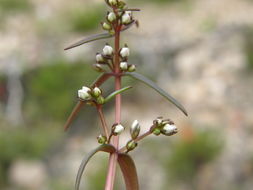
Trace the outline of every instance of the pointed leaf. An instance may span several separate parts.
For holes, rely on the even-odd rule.
[[[103,74],[99,75],[97,79],[92,83],[91,87],[94,88],[95,86],[99,87],[100,86],[108,79],[112,76],[110,73],[101,73]]]
[[[115,91],[109,95],[105,98],[105,103],[109,101],[118,94],[119,94],[133,87],[129,86],[127,87],[125,87],[116,91]]]
[[[119,154],[118,157],[118,162],[119,164],[124,177],[126,188],[126,190],[139,190],[139,186],[137,173],[136,168],[134,162],[131,157],[127,154]]]
[[[155,83],[144,76],[138,73],[134,72],[126,72],[125,75],[129,76],[142,82],[148,86],[152,88],[168,100],[178,108],[187,116],[188,116],[188,114],[185,108],[174,98],[158,86]]]
[[[105,145],[101,145],[92,151],[87,155],[86,155],[82,161],[77,174],[75,186],[75,190],[79,190],[81,178],[85,168],[90,159],[98,152],[101,152],[114,153],[116,150],[113,146],[108,144],[103,144]]]
[[[86,38],[75,43],[64,49],[64,50],[68,50],[73,48],[76,47],[77,47],[86,43],[87,43],[98,40],[103,39],[109,38],[114,36],[112,35],[107,32],[106,33],[98,34],[90,36]]]
[[[96,34],[83,39],[71,45],[64,49],[64,50],[68,50],[82,45],[93,41],[104,39],[110,38],[114,36],[115,35],[109,34],[107,31],[106,33]],[[134,24],[138,25],[137,24],[137,22],[138,21],[134,20],[132,22],[122,28],[121,31],[124,31],[128,29]]]
[[[79,101],[74,108],[72,112],[67,120],[66,124],[64,126],[64,131],[67,131],[70,126],[71,123],[77,114],[81,109],[84,105],[84,102],[83,101]]]

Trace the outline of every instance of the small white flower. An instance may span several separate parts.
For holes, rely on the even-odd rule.
[[[110,0],[108,1],[110,5],[116,5],[117,4],[117,0]]]
[[[140,132],[140,125],[138,121],[136,119],[132,124],[130,130],[130,132],[132,139],[136,139],[138,136]]]
[[[96,61],[99,62],[103,62],[104,60],[103,56],[101,56],[103,55],[98,53],[96,56]]]
[[[90,88],[84,86],[84,87],[81,88],[83,89],[78,90],[78,97],[81,99],[86,100],[90,100],[91,98],[90,92]]]
[[[125,128],[123,128],[125,127],[120,124],[119,124],[115,126],[113,132],[115,135],[118,135],[123,132]]]
[[[122,16],[122,23],[125,24],[129,24],[131,21],[131,17],[128,13],[124,13]]]
[[[162,132],[163,134],[169,136],[176,134],[178,131],[177,127],[173,124],[167,124],[163,127]]]
[[[100,96],[102,92],[101,91],[98,87],[96,87],[92,90],[94,91],[92,92],[95,97],[99,97]]]
[[[128,68],[128,63],[126,62],[121,62],[120,65],[121,70],[126,71]]]
[[[111,46],[107,45],[103,48],[103,54],[107,56],[111,56],[113,53],[113,48]]]
[[[116,16],[114,12],[110,12],[107,17],[108,21],[112,22],[116,20]]]
[[[124,57],[128,57],[130,55],[130,51],[128,47],[123,47],[120,52],[121,57],[126,58]]]

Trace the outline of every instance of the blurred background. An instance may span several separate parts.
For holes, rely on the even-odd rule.
[[[142,132],[146,131],[157,116],[172,119],[178,126],[180,133],[172,137],[152,136],[140,143],[137,150],[130,153],[136,162],[141,190],[152,190],[250,190],[253,186],[253,34],[253,0],[127,0],[129,7],[142,9],[133,15],[140,20],[140,29],[132,28],[123,34],[122,43],[127,42],[131,50],[130,62],[137,65],[138,71],[155,81],[184,105],[190,114],[186,117],[172,105],[152,90],[132,80],[124,79],[124,84],[133,85],[133,89],[123,95],[122,123],[128,128],[134,119],[138,119],[142,127]],[[64,47],[88,35],[101,32],[100,22],[104,20],[107,9],[103,0],[0,0],[0,190],[66,190],[73,189],[77,171],[82,158],[97,145],[96,137],[100,134],[99,121],[94,108],[88,107],[84,108],[67,133],[63,133],[63,125],[75,104],[77,91],[83,85],[88,85],[99,75],[90,68],[95,61],[95,54],[100,51],[107,41],[112,44],[112,40],[102,40],[67,51],[63,51]],[[97,154],[88,165],[82,185],[84,189],[103,189],[107,167],[107,154]],[[113,102],[105,106],[107,122],[112,125],[114,119]],[[119,170],[115,190],[124,189],[124,183]],[[113,80],[102,87],[106,93],[113,91]],[[121,146],[130,138],[126,131],[121,140]]]

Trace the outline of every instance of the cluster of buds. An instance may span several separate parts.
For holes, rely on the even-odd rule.
[[[112,60],[114,52],[114,49],[108,44],[106,44],[103,49],[102,52],[103,53],[97,53],[96,56],[96,64],[93,65],[94,69],[99,72],[105,72],[106,70],[106,65],[109,65],[111,60]]]
[[[93,99],[97,104],[104,104],[105,102],[105,100],[103,96],[102,97],[102,92],[100,88],[96,87],[92,88],[94,89],[84,86],[83,85],[82,89],[78,90],[78,98],[83,101],[88,101],[92,102]]]
[[[162,134],[167,136],[171,136],[177,133],[178,131],[177,127],[175,126],[174,122],[169,119],[167,119],[163,120],[162,117],[159,117],[153,121],[153,125],[150,130],[151,130],[152,133],[158,136],[158,135]]]
[[[117,7],[115,8],[123,9],[125,7],[126,3],[124,1],[120,0],[105,0],[108,5],[114,8]]]
[[[122,49],[121,47],[119,54],[120,54],[121,61],[120,63],[120,67],[121,71],[135,72],[134,71],[136,70],[136,66],[132,64],[128,64],[128,58],[130,54],[130,50],[126,44],[125,45]]]

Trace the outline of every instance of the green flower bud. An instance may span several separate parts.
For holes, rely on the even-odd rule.
[[[129,73],[130,72],[134,72],[136,70],[136,66],[134,65],[130,65],[128,68]]]
[[[132,124],[131,129],[130,127],[130,132],[132,139],[136,139],[138,136],[140,132],[140,125],[136,119]]]
[[[108,3],[113,6],[117,5],[117,0],[108,0]]]
[[[126,147],[128,152],[134,150],[137,146],[138,145],[134,140],[130,140],[129,142],[128,140]]]
[[[100,104],[104,104],[105,102],[105,101],[104,97],[100,96],[97,98],[97,103]]]
[[[98,97],[102,94],[102,91],[97,87],[95,87],[92,92],[93,96]]]
[[[105,144],[107,141],[107,137],[102,135],[99,135],[97,138],[98,143],[101,144]]]
[[[157,136],[161,134],[161,133],[160,129],[156,128],[155,128],[152,133]]]
[[[111,30],[112,29],[111,25],[107,24],[109,23],[103,22],[102,25],[103,29],[106,30]]]

